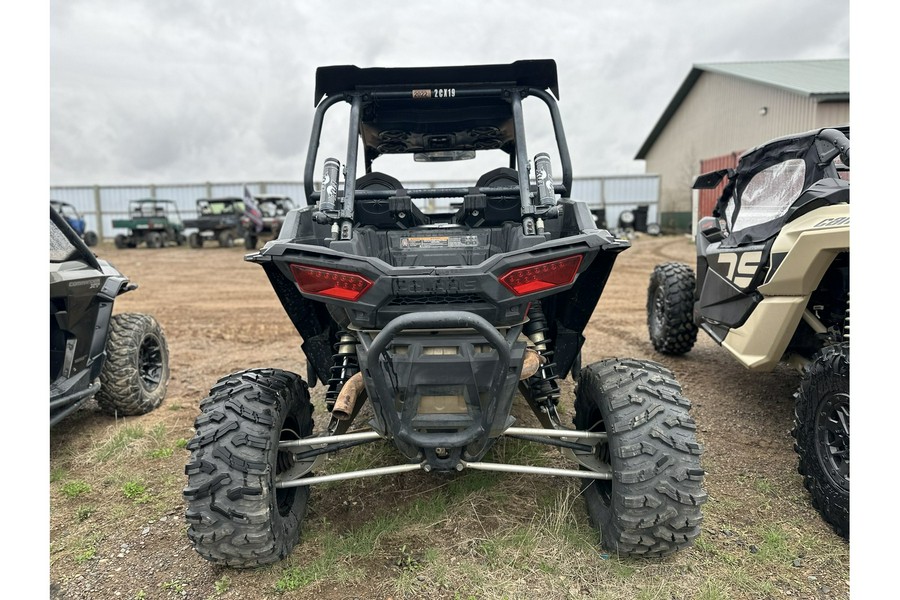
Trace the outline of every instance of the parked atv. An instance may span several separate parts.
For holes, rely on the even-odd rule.
[[[727,183],[712,216],[700,219],[697,240],[697,269],[676,262],[657,265],[650,279],[647,303],[649,335],[656,350],[666,354],[684,354],[694,346],[699,327],[751,371],[771,371],[782,360],[799,368],[803,376],[795,398],[795,449],[799,455],[799,468],[816,508],[841,536],[849,537],[849,336],[850,229],[849,182],[839,178],[835,158],[849,168],[849,127],[821,129],[774,140],[743,154],[736,168],[700,175],[694,188],[714,188],[727,176]]]
[[[112,227],[127,229],[129,233],[116,235],[114,241],[117,248],[135,248],[143,243],[149,248],[161,248],[173,243],[179,246],[185,242],[184,227],[177,205],[172,200],[150,199],[141,199],[129,201],[129,217],[125,219],[113,219]]]
[[[222,247],[233,247],[236,239],[245,239],[252,234],[243,224],[243,217],[245,208],[243,199],[238,197],[222,197],[224,198],[200,199],[196,200],[198,216],[196,219],[189,219],[184,222],[185,228],[194,228],[198,229],[187,237],[191,248],[202,248],[205,241],[215,241]]]
[[[271,236],[271,238],[277,238],[288,213],[295,208],[293,201],[289,196],[266,194],[257,194],[253,197],[260,211],[262,222],[260,230],[256,231],[249,217],[245,215],[242,219],[242,224],[245,230],[249,232],[244,238],[245,249],[256,249],[261,236]]]
[[[138,313],[111,314],[116,297],[137,287],[105,260],[98,259],[69,225],[51,205],[50,218],[50,421],[51,428],[93,396],[103,412],[120,416],[144,414],[159,406],[165,397],[169,374],[167,341],[160,326],[152,316]]]
[[[56,200],[50,200],[50,204],[66,221],[87,246],[92,247],[98,244],[99,238],[96,232],[86,229],[86,221],[82,215],[72,204]]]
[[[627,358],[606,359],[580,369],[582,337],[618,254],[631,244],[595,227],[587,204],[570,198],[572,169],[556,99],[558,87],[555,61],[539,60],[500,65],[392,69],[339,66],[317,69],[316,108],[304,177],[308,206],[289,212],[280,237],[245,259],[262,267],[303,341],[309,385],[327,385],[325,427],[315,434],[307,384],[299,375],[270,367],[240,371],[221,378],[202,402],[186,470],[187,534],[198,554],[218,564],[247,568],[285,558],[297,542],[313,484],[407,472],[454,473],[468,469],[580,478],[591,521],[601,531],[603,548],[622,554],[659,557],[689,546],[700,533],[703,471],[688,402],[673,374],[659,363]],[[381,155],[414,155],[418,161],[462,159],[478,153],[496,157],[501,166],[473,176],[470,187],[409,189],[395,178],[372,167]],[[343,167],[336,158],[324,159],[321,192],[312,187],[325,111],[348,103],[351,133],[359,137],[366,173],[357,176],[358,143],[351,137]],[[562,184],[555,182],[547,152],[528,160],[522,106],[525,96],[539,100],[550,112],[562,169]],[[504,436],[560,448],[577,470],[491,462],[490,449]],[[392,444],[401,457],[397,465],[321,475],[328,454],[381,439]],[[574,429],[563,426],[557,408],[561,396],[559,377],[576,378]],[[518,389],[542,425],[538,428],[519,427],[510,411]],[[436,197],[458,198],[458,209],[444,214],[423,214],[415,200]],[[358,429],[349,430],[366,400],[375,417]]]

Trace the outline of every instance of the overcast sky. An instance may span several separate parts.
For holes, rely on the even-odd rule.
[[[373,67],[501,63],[530,58],[554,58],[558,65],[563,114],[576,176],[643,172],[643,162],[632,159],[694,63],[763,60],[849,58],[849,3],[815,0],[755,0],[751,2],[691,2],[679,0],[648,2],[540,2],[528,0],[435,2],[332,0],[327,2],[210,0],[180,1],[50,0],[50,184],[185,183],[211,181],[301,180],[313,108],[314,73],[317,66],[339,64]]]

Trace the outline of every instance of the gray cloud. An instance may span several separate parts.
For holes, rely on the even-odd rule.
[[[311,118],[315,68],[322,65],[413,66],[508,62],[525,58],[555,58],[559,68],[563,112],[577,175],[643,171],[633,156],[694,62],[849,57],[849,5],[845,2],[755,0],[751,3],[648,2],[620,4],[580,1],[554,4],[532,1],[430,3],[403,1],[377,3],[343,0],[325,2],[149,1],[52,0],[50,6],[50,184],[96,184],[300,179]],[[528,143],[530,151],[549,142],[547,138]]]

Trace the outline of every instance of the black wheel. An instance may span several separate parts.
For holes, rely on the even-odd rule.
[[[182,246],[187,240],[186,236],[183,233],[179,232],[178,234],[177,232],[175,239],[177,247],[178,246]]]
[[[159,324],[152,316],[134,313],[126,313],[112,316],[106,347],[106,358],[100,374],[101,387],[96,397],[99,406],[105,413],[128,416],[144,414],[158,407],[165,398],[169,376],[168,349],[164,334]]]
[[[600,530],[601,544],[607,551],[621,555],[664,556],[691,545],[700,532],[702,517],[700,506],[708,497],[702,486],[704,471],[700,465],[701,446],[696,442],[694,421],[689,414],[690,402],[682,396],[680,386],[668,369],[654,362],[629,359],[608,359],[588,366],[580,372],[576,388],[574,423],[577,429],[605,432],[609,438],[597,446],[595,460],[611,469],[612,479],[582,479],[582,491],[592,525]]]
[[[92,247],[97,245],[99,240],[96,232],[90,231],[86,231],[83,236],[83,240],[87,246]]]
[[[197,232],[192,232],[189,236],[188,240],[189,244],[192,248],[203,248],[203,237]]]
[[[258,241],[257,235],[248,233],[244,235],[244,245],[245,249],[256,249]]]
[[[804,479],[804,484],[811,495],[813,505],[838,534],[849,540],[849,502],[850,498],[849,445],[850,410],[849,403],[849,345],[827,347],[817,354],[804,374],[798,391],[795,395],[795,450],[799,456],[798,470]]]
[[[698,328],[693,319],[694,292],[696,284],[696,280],[693,270],[687,265],[680,263],[666,263],[655,267],[649,281],[647,301],[647,320],[650,339],[656,351],[665,354],[680,355],[691,350],[697,339]]]
[[[145,241],[147,248],[158,248],[162,247],[163,242],[161,234],[156,232],[151,232],[146,235]]]
[[[276,369],[255,369],[235,373],[220,379],[200,405],[201,414],[195,421],[196,436],[187,444],[192,456],[186,467],[189,482],[183,492],[187,505],[188,536],[199,555],[215,563],[240,568],[250,568],[280,560],[288,556],[299,539],[302,520],[306,513],[309,490],[307,486],[276,488],[276,476],[294,466],[293,453],[277,449],[279,441],[306,437],[312,434],[312,409],[306,384],[299,375]]]
[[[219,244],[221,247],[225,247],[230,248],[234,246],[234,242],[235,236],[231,231],[226,230],[219,233],[218,238]]]
[[[128,238],[123,234],[117,234],[114,239],[114,244],[117,249],[123,249],[128,247]]]

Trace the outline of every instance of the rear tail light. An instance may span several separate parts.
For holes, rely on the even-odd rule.
[[[499,280],[502,284],[516,295],[520,296],[542,291],[556,287],[567,285],[573,282],[583,258],[581,254],[559,259],[511,269],[502,275]]]
[[[319,268],[295,264],[291,264],[290,268],[301,291],[308,294],[323,296],[349,301],[356,301],[373,285],[372,281],[361,275],[355,273],[331,269]]]

